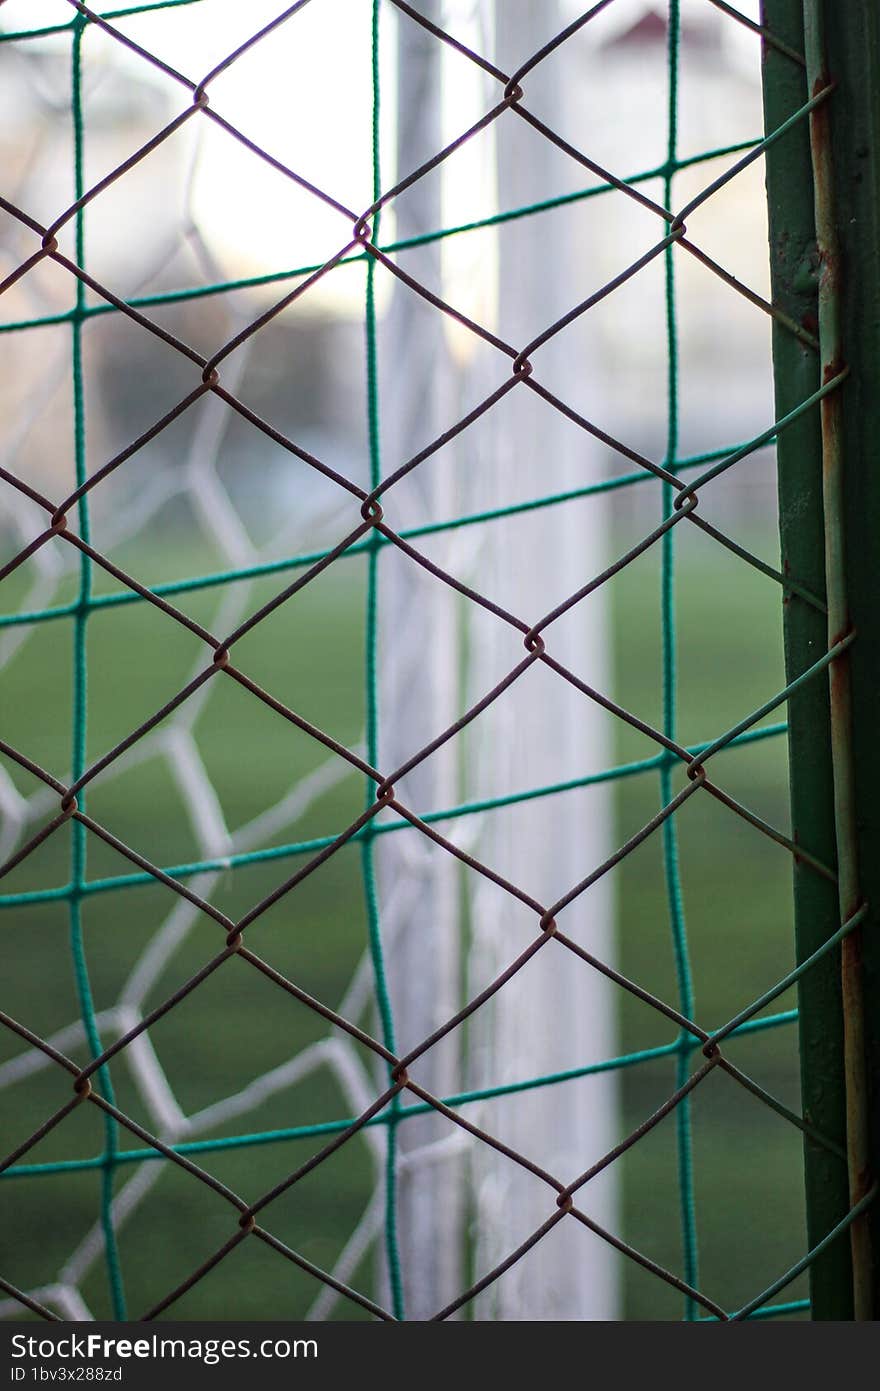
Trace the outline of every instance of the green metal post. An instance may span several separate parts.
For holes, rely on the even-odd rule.
[[[806,58],[804,68],[768,43],[764,63],[765,113],[769,131],[832,80],[836,89],[813,117],[768,151],[767,178],[774,301],[821,336],[820,356],[803,347],[783,326],[773,328],[778,413],[790,410],[848,363],[851,373],[824,410],[811,412],[779,440],[778,455],[781,542],[785,571],[828,598],[828,620],[793,595],[785,601],[785,655],[791,680],[854,622],[858,635],[831,677],[832,700],[824,682],[805,687],[790,703],[790,772],[794,834],[805,847],[839,865],[840,894],[801,863],[795,869],[797,956],[801,961],[830,936],[863,899],[880,904],[878,849],[880,821],[870,802],[871,780],[871,691],[878,692],[878,617],[871,614],[871,519],[880,520],[880,479],[871,477],[873,439],[880,437],[880,404],[870,401],[870,382],[877,382],[880,278],[876,264],[878,206],[877,17],[872,0],[826,5],[824,0],[764,0],[766,29]],[[805,1149],[808,1236],[811,1247],[842,1219],[870,1182],[869,1153],[877,1149],[865,1126],[871,1099],[866,1093],[864,1021],[870,1058],[877,1058],[877,1031],[871,1001],[880,999],[871,936],[872,912],[863,927],[801,979],[799,1003],[803,1106],[808,1120],[849,1148],[850,1170],[808,1140]],[[870,1214],[818,1258],[811,1270],[813,1315],[821,1320],[873,1316]]]
[[[877,564],[880,507],[880,163],[880,11],[875,0],[822,0],[827,77],[837,83],[829,125],[832,196],[837,213],[839,311],[843,354],[851,373],[843,389],[839,428],[845,481],[841,496],[842,566],[851,623],[856,635],[848,657],[852,718],[853,798],[852,817],[860,898],[869,905],[868,916],[854,939],[852,959],[844,961],[844,991],[857,991],[861,1034],[856,1065],[861,1067],[863,1126],[858,1153],[851,1138],[851,1196],[860,1187],[866,1191],[880,1169],[880,954],[877,935],[880,910],[880,744],[877,737],[877,717],[880,706],[880,591]],[[880,1220],[876,1203],[857,1229],[863,1250],[855,1249],[856,1260],[870,1265],[862,1274],[864,1308],[859,1309],[857,1268],[856,1316],[877,1317],[880,1309],[875,1268],[880,1245]],[[815,8],[819,0],[805,0]]]

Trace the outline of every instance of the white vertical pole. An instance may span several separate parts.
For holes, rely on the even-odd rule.
[[[478,1087],[506,1083],[597,1062],[616,1053],[613,986],[552,942],[475,1019],[472,1050]],[[482,717],[474,736],[479,772],[469,795],[495,795],[601,770],[614,760],[605,721],[594,705],[545,668],[536,669]],[[535,621],[603,568],[608,514],[598,497],[488,524],[478,574],[480,586],[526,620]],[[488,813],[477,854],[548,904],[600,864],[612,847],[612,800],[603,788],[595,787]],[[617,1257],[573,1219],[565,1219],[477,1301],[476,1317],[507,1319],[609,1319],[618,1316]],[[618,1140],[616,1082],[607,1073],[487,1102],[480,1124],[568,1182]],[[479,506],[502,506],[507,501],[573,487],[597,473],[594,441],[520,386],[494,412],[493,457],[482,461],[493,483],[480,485]],[[570,217],[562,210],[503,226],[498,234],[499,334],[519,348],[583,295],[584,276],[570,274],[589,252],[573,235]],[[481,1146],[473,1150],[476,1191],[475,1265],[478,1276],[504,1258],[555,1210],[552,1193],[506,1159]],[[472,895],[471,994],[509,963],[526,942],[517,910],[506,913],[494,887],[477,886]],[[510,210],[554,191],[542,185],[541,160],[553,157],[513,113],[496,123],[499,207]],[[547,648],[599,689],[609,687],[603,594],[595,594],[546,634]],[[534,353],[535,375],[586,416],[594,406],[588,324],[579,323]],[[558,0],[501,0],[494,6],[498,61],[507,71],[537,50],[565,23]],[[564,52],[526,77],[526,98],[548,123],[578,136],[578,57]],[[613,958],[612,893],[604,879],[560,918],[560,926],[605,960]],[[497,681],[502,647],[512,666],[519,657],[501,626],[492,640],[484,622],[473,651],[471,679],[475,695]],[[613,1227],[616,1221],[616,1174],[608,1171],[580,1194],[586,1212]]]
[[[460,1004],[460,922],[457,862],[416,832],[402,832],[377,842],[384,931],[390,943],[389,979],[399,1050],[404,1053],[456,1012]],[[453,591],[403,556],[386,552],[380,565],[380,757],[383,770],[390,771],[453,722],[459,712],[458,629]],[[406,1121],[398,1130],[399,1236],[407,1319],[423,1319],[438,1311],[462,1289],[464,1255],[462,1169],[454,1154],[436,1159],[415,1153],[450,1137],[451,1124],[434,1114]],[[455,411],[443,317],[402,284],[396,282],[382,335],[383,467],[387,475],[448,427]],[[441,43],[405,16],[398,23],[397,68],[397,178],[407,175],[439,150],[442,144]],[[392,526],[401,508],[408,526],[454,515],[455,501],[449,454],[442,451],[419,466],[387,503]],[[440,750],[403,780],[399,791],[409,805],[420,813],[455,803],[457,749],[453,746]],[[435,174],[421,179],[395,201],[396,237],[406,238],[441,226],[441,178]],[[460,1084],[459,1035],[455,1034],[413,1065],[413,1076],[436,1095],[450,1094]],[[440,286],[440,253],[437,244],[404,253],[406,270],[428,286]],[[440,23],[439,0],[423,0],[422,13]]]

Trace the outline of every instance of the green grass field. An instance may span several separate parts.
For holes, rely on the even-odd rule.
[[[696,1202],[704,1288],[728,1308],[743,1303],[804,1252],[801,1145],[794,1129],[717,1072],[697,1091],[693,1110]],[[678,815],[683,883],[700,1023],[719,1026],[790,968],[793,952],[788,854],[708,797],[697,793]],[[780,597],[772,584],[696,533],[682,538],[679,580],[680,737],[688,743],[713,738],[783,686]],[[230,963],[152,1030],[153,1043],[186,1112],[204,1107],[235,1091],[326,1032],[318,1018],[238,961]],[[362,728],[363,567],[352,558],[325,575],[243,641],[237,660],[255,679],[341,740],[354,744]],[[143,603],[102,611],[89,622],[90,751],[106,749],[168,698],[189,676],[199,643]],[[347,848],[255,926],[254,948],[321,1000],[338,1005],[366,938],[357,848]],[[196,728],[199,746],[230,827],[256,815],[326,757],[320,748],[229,681],[220,680]],[[131,1314],[147,1307],[230,1236],[228,1205],[162,1160],[164,1173],[119,1238]],[[50,1282],[98,1212],[100,1172],[3,1179],[0,1272],[24,1288]],[[63,778],[69,761],[71,626],[67,619],[39,625],[4,674],[3,736]],[[5,998],[30,1027],[47,1035],[76,1016],[65,903],[55,902],[3,910]],[[369,1197],[374,1175],[366,1144],[359,1138],[271,1208],[270,1229],[316,1264],[329,1268]],[[198,853],[167,766],[153,759],[95,785],[88,797],[89,812],[157,864],[180,864]],[[168,1317],[301,1317],[316,1294],[315,1282],[256,1241],[247,1241],[175,1306]],[[659,836],[653,836],[616,871],[620,962],[628,974],[668,1000],[676,997]],[[659,555],[656,547],[610,585],[616,634],[616,697],[647,720],[660,721]],[[171,905],[169,891],[153,885],[92,894],[85,903],[85,935],[96,1008],[108,1008]],[[623,1158],[623,1231],[642,1251],[681,1271],[674,1118],[669,1117]],[[719,755],[716,775],[723,786],[780,827],[788,822],[784,737]],[[337,1119],[349,1107],[326,1068],[213,1135]],[[319,1144],[314,1139],[214,1152],[201,1158],[209,1170],[248,1198],[259,1194],[305,1159]],[[730,1056],[788,1105],[798,1106],[796,1030],[788,1025],[731,1043]],[[46,1070],[0,1094],[7,1151],[69,1095],[65,1077]],[[351,776],[278,834],[277,844],[327,834],[353,820],[363,802],[361,780]],[[622,1133],[642,1121],[675,1087],[672,1058],[622,1071]],[[95,1108],[81,1107],[26,1157],[36,1163],[100,1154],[104,1129]],[[287,860],[226,871],[210,895],[233,917],[275,886],[291,866]],[[3,883],[7,893],[63,884],[68,876],[69,830],[62,828]],[[682,1301],[667,1287],[626,1261],[622,1272],[627,1317],[679,1318]],[[223,944],[219,927],[201,917],[150,994],[155,1004]],[[658,809],[657,773],[643,773],[616,783],[617,840],[622,841]],[[620,1051],[672,1042],[673,1027],[629,997],[620,999]],[[150,581],[212,566],[171,538],[165,551],[121,557]],[[127,874],[133,867],[90,836],[88,878]],[[120,1106],[152,1125],[123,1061],[112,1067]],[[109,1315],[106,1276],[99,1260],[81,1287],[98,1317]],[[210,591],[181,599],[182,608],[211,625],[219,596]],[[644,742],[622,726],[609,764],[644,756]],[[279,588],[278,578],[254,584],[249,609]],[[373,1288],[372,1256],[352,1283]],[[15,785],[31,792],[33,780],[9,766]],[[3,1057],[20,1052],[19,1042],[6,1036]],[[19,592],[11,580],[4,612],[14,607]],[[336,1317],[365,1316],[343,1301]],[[772,554],[772,535],[748,540]],[[782,1298],[803,1296],[803,1279]],[[121,1165],[117,1185],[135,1170]],[[790,994],[772,1008],[793,1007]]]

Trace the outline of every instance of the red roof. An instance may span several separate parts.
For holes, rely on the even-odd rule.
[[[668,21],[666,15],[650,7],[634,24],[602,45],[605,50],[665,45],[667,40]],[[682,25],[681,35],[684,43],[705,48],[714,48],[718,46],[718,35],[717,30],[708,29],[700,24],[693,24],[686,21]]]

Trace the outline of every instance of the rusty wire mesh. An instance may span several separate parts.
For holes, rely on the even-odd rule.
[[[100,1161],[106,1263],[117,1317],[125,1313],[111,1202],[122,1131],[218,1195],[229,1207],[229,1236],[188,1277],[136,1316],[153,1319],[168,1309],[241,1243],[255,1238],[381,1320],[404,1317],[394,1224],[394,1135],[409,1113],[433,1110],[547,1185],[547,1217],[542,1225],[435,1317],[448,1318],[518,1262],[560,1221],[577,1222],[684,1296],[689,1313],[736,1319],[797,1307],[769,1303],[808,1265],[814,1251],[739,1309],[727,1310],[692,1280],[692,1265],[680,1277],[593,1220],[584,1201],[589,1183],[671,1113],[686,1118],[692,1094],[718,1069],[834,1153],[841,1151],[736,1066],[721,1047],[733,1034],[782,1022],[784,1016],[755,1018],[811,965],[812,958],[748,1003],[722,1027],[710,1031],[692,1017],[685,965],[679,999],[672,1004],[596,957],[565,931],[565,909],[651,835],[662,835],[674,875],[674,814],[690,797],[711,797],[827,878],[834,872],[723,789],[709,772],[720,751],[769,733],[760,723],[804,683],[824,680],[828,666],[848,639],[822,654],[795,682],[697,750],[680,745],[671,727],[654,728],[564,665],[553,654],[552,624],[650,548],[669,545],[674,529],[694,526],[807,604],[823,604],[700,516],[702,490],[799,418],[839,384],[835,378],[745,446],[709,460],[685,483],[673,457],[660,464],[608,434],[540,382],[540,347],[659,257],[666,263],[670,314],[674,331],[673,258],[694,255],[737,294],[816,350],[814,333],[740,283],[689,238],[687,218],[832,94],[830,87],[817,92],[789,122],[749,149],[681,209],[672,200],[676,158],[673,95],[668,163],[654,174],[665,186],[657,201],[551,130],[528,106],[528,74],[613,2],[601,0],[509,74],[436,26],[405,0],[374,0],[372,77],[378,106],[378,28],[383,2],[473,63],[496,85],[497,99],[481,120],[392,187],[383,187],[376,148],[374,200],[364,212],[346,206],[259,147],[211,105],[213,80],[303,9],[307,0],[291,5],[198,81],[175,70],[113,23],[131,12],[174,8],[194,0],[165,0],[103,15],[73,0],[74,16],[57,30],[72,38],[76,199],[48,226],[3,197],[0,207],[33,236],[33,251],[4,279],[2,293],[46,260],[70,273],[76,306],[53,321],[70,323],[73,345],[77,486],[65,498],[50,497],[4,467],[2,481],[43,512],[45,525],[0,571],[4,579],[44,546],[71,546],[81,560],[79,596],[63,610],[7,614],[6,624],[66,618],[74,628],[73,760],[70,781],[61,782],[22,750],[0,741],[0,752],[58,797],[56,812],[6,861],[4,874],[18,866],[60,828],[72,822],[71,881],[60,889],[5,895],[3,908],[54,897],[68,905],[81,1011],[92,1058],[83,1068],[10,1012],[0,1014],[2,1024],[72,1079],[69,1098],[3,1160],[1,1170],[15,1174],[31,1149],[80,1105],[96,1107],[105,1120],[105,1149]],[[197,1009],[199,986],[236,957],[387,1065],[387,1085],[354,1120],[312,1129],[332,1136],[324,1146],[255,1201],[235,1193],[192,1156],[193,1145],[167,1143],[116,1106],[108,1065],[172,1009]],[[163,870],[89,814],[84,794],[101,774],[200,689],[212,681],[232,681],[363,776],[368,792],[363,812],[326,842],[295,847],[306,862],[235,921],[190,884],[210,861]],[[513,391],[534,393],[578,427],[663,485],[663,519],[631,549],[546,614],[514,614],[439,566],[385,515],[395,486]],[[657,218],[657,240],[643,256],[524,345],[505,342],[408,274],[376,234],[381,211],[479,132],[497,121],[523,121],[606,187],[614,189]],[[89,204],[188,121],[214,121],[259,158],[335,211],[348,228],[335,255],[320,265],[290,274],[294,286],[206,358],[151,316],[148,303],[128,302],[88,273],[83,250],[83,223]],[[395,784],[473,721],[538,662],[579,693],[655,743],[663,796],[659,812],[611,856],[552,902],[541,902],[448,838],[438,828],[448,810],[420,816],[398,796]],[[209,393],[282,448],[331,481],[351,504],[351,527],[331,550],[288,562],[296,577],[230,632],[213,633],[177,607],[174,596],[205,583],[231,583],[248,571],[149,588],[90,543],[89,500],[100,484]],[[466,1118],[460,1097],[443,1100],[419,1085],[419,1059],[484,1005],[540,951],[558,954],[560,968],[599,972],[675,1025],[678,1086],[662,1105],[583,1174],[552,1174]],[[392,816],[530,909],[536,922],[533,939],[490,984],[404,1056],[395,1047],[372,862],[373,838]],[[291,439],[245,404],[223,378],[229,356],[337,266],[354,259],[367,266],[367,358],[373,473],[366,490]],[[525,648],[503,679],[397,768],[376,767],[375,583],[380,553],[388,547],[503,623]],[[263,688],[235,662],[235,644],[346,554],[367,553],[372,624],[367,674],[368,748],[355,753]],[[99,837],[130,862],[137,882],[155,881],[216,924],[219,947],[198,970],[114,1041],[104,1047],[91,997],[79,915],[90,885],[84,871],[87,838]],[[507,371],[497,388],[414,457],[380,473],[375,372],[376,315],[373,274],[377,266],[494,351]],[[378,1038],[315,998],[251,948],[251,925],[354,840],[361,846],[380,1028]],[[387,1129],[389,1162],[385,1236],[393,1295],[389,1309],[320,1268],[271,1233],[271,1204],[370,1125]],[[144,602],[204,644],[205,664],[190,682],[95,762],[87,763],[85,737],[86,624],[94,609],[108,602],[91,594],[93,566],[110,574],[123,588],[123,602]],[[111,308],[182,356],[193,383],[177,404],[101,467],[87,476],[84,447],[81,333],[87,318]],[[181,111],[161,131],[91,188],[83,184],[80,71],[82,44],[93,27],[180,87]],[[30,1311],[50,1320],[56,1314],[16,1285],[11,1271],[0,1286]],[[678,4],[671,0],[668,55],[673,94],[677,74]],[[499,498],[493,513],[449,520],[456,526],[521,510]],[[728,4],[712,1],[732,22],[758,27]],[[857,913],[816,956],[832,949],[862,918]],[[65,253],[58,238],[73,227],[76,254]],[[3,324],[6,332],[40,326],[31,321]],[[695,1241],[684,1207],[686,1254]],[[3,33],[3,42],[26,42],[30,34]],[[249,852],[223,861],[234,866],[255,857]],[[673,771],[687,774],[679,791],[673,791]],[[782,46],[788,62],[804,61]]]

